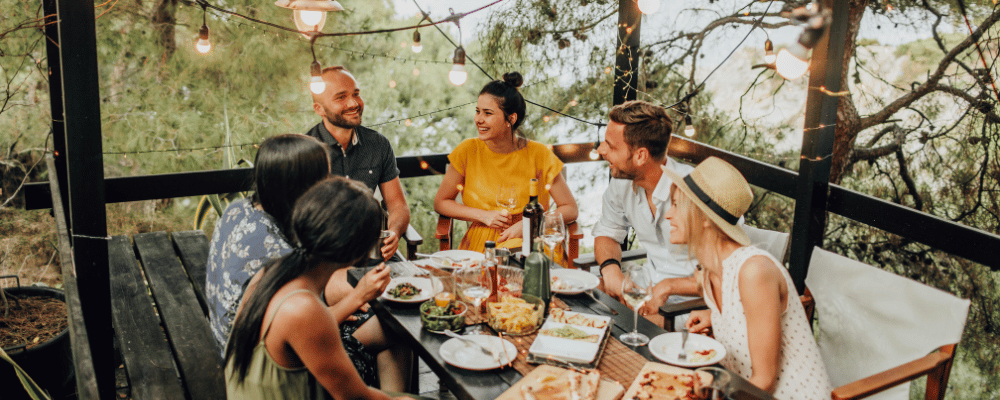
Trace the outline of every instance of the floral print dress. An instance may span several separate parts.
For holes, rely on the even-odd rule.
[[[206,276],[205,295],[209,310],[209,322],[222,356],[246,284],[262,267],[264,263],[273,258],[278,258],[290,253],[292,249],[283,235],[273,217],[261,210],[256,209],[248,199],[241,199],[230,204],[217,221],[210,246]],[[340,325],[341,337],[344,346],[360,375],[369,386],[378,386],[378,380],[374,355],[368,352],[352,334],[373,314],[357,312],[358,321],[348,321]]]

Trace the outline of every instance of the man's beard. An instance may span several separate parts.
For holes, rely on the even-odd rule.
[[[329,123],[337,127],[347,129],[351,129],[355,128],[361,124],[363,109],[359,108],[357,116],[358,116],[356,123],[347,119],[343,117],[342,113],[340,114],[336,114],[328,112],[326,114],[326,118]]]
[[[638,175],[635,170],[634,165],[629,161],[628,165],[624,166],[621,168],[617,168],[613,166],[609,163],[609,167],[611,171],[611,175],[613,178],[620,179],[634,180]]]

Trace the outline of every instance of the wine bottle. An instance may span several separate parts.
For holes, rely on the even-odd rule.
[[[540,298],[545,303],[547,307],[551,298],[550,273],[551,262],[548,257],[543,254],[541,241],[538,241],[534,249],[531,253],[525,260],[525,267],[523,280],[522,293]]]
[[[495,253],[495,241],[486,241],[485,245],[483,266],[487,269],[491,283],[491,292],[487,300],[489,302],[496,302],[499,300],[498,271]]]
[[[523,210],[522,217],[522,256],[528,257],[538,239],[540,232],[541,219],[544,211],[538,201],[538,179],[531,179],[529,185],[529,201]]]

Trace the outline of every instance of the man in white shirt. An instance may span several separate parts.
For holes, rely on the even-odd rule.
[[[662,172],[662,168],[669,168],[685,176],[694,168],[669,158],[666,154],[672,128],[672,121],[664,108],[644,101],[631,101],[614,107],[611,111],[604,141],[597,150],[609,164],[612,178],[603,198],[602,216],[592,231],[595,238],[595,255],[603,277],[603,291],[622,301],[621,244],[626,238],[629,227],[635,230],[637,240],[646,251],[654,286],[652,299],[639,311],[653,322],[662,326],[662,318],[656,310],[672,295],[699,296],[697,284],[692,277],[696,263],[687,246],[670,244],[670,221],[662,217],[670,205],[670,190],[673,182]]]

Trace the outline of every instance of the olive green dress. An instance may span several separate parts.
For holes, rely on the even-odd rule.
[[[228,363],[225,371],[227,395],[229,399],[251,400],[308,399],[322,400],[328,397],[325,389],[305,367],[297,368],[286,368],[279,365],[272,359],[265,346],[265,339],[274,315],[281,306],[290,296],[299,292],[314,292],[304,289],[300,289],[287,294],[279,303],[268,319],[260,341],[254,349],[250,364],[245,379],[242,383],[238,383],[232,361]]]

